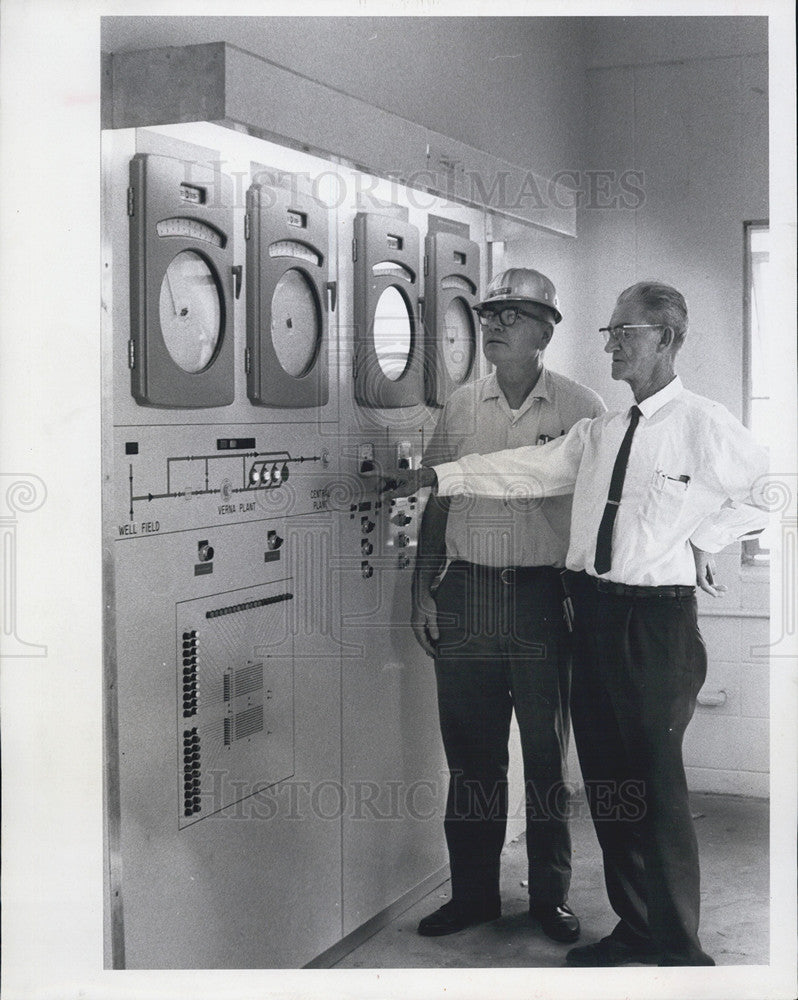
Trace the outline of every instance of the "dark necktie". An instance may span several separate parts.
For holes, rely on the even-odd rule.
[[[630,423],[619,449],[612,472],[607,502],[603,513],[598,532],[594,564],[596,573],[601,576],[611,568],[611,554],[613,530],[624,482],[632,440],[641,412],[637,406],[632,406],[630,413]]]

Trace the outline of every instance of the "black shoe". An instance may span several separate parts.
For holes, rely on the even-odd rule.
[[[571,909],[564,903],[559,905],[551,904],[538,904],[532,903],[530,907],[530,915],[539,920],[544,933],[553,940],[564,943],[568,943],[578,940],[580,933],[580,922]]]
[[[649,948],[627,944],[619,939],[608,936],[592,944],[573,948],[566,954],[566,964],[571,966],[590,967],[613,967],[636,963],[657,965],[661,956]]]
[[[501,902],[489,904],[457,901],[452,899],[433,913],[422,919],[418,926],[418,933],[423,936],[442,936],[458,932],[470,926],[479,924],[496,919],[501,916]]]
[[[667,954],[662,957],[659,962],[659,966],[715,966],[715,961],[708,955],[702,952],[696,954],[685,956]]]

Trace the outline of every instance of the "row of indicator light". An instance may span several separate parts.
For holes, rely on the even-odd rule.
[[[197,662],[199,641],[196,630],[192,629],[183,633],[183,649],[182,698],[183,718],[189,718],[197,714],[198,697],[199,691]]]
[[[248,478],[249,485],[253,487],[274,488],[278,487],[288,480],[290,474],[287,463],[280,464],[263,461],[254,463],[250,470]],[[271,464],[271,469],[266,468]]]
[[[201,808],[200,739],[196,726],[183,732],[183,771],[184,815],[188,817],[199,812]]]

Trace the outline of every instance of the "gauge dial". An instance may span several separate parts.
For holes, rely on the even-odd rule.
[[[442,279],[440,286],[442,290],[458,289],[468,293],[474,293],[475,289],[471,282],[461,276],[455,275],[450,275]]]
[[[226,237],[213,227],[199,220],[186,217],[174,217],[157,221],[156,226],[156,232],[159,237],[170,237],[191,238],[203,241],[215,246],[222,248],[226,245]]]
[[[451,300],[444,315],[442,335],[442,352],[447,371],[452,381],[457,384],[464,382],[471,368],[474,354],[474,334],[470,312],[463,299],[458,297]]]
[[[278,241],[270,245],[268,251],[270,257],[293,257],[315,265],[316,266],[321,266],[321,260],[320,256],[317,252],[306,245],[296,241],[285,240]]]
[[[400,278],[410,282],[414,280],[412,272],[407,268],[400,264],[392,261],[384,261],[376,263],[372,267],[372,272],[375,276],[382,277]]]
[[[159,309],[161,329],[165,345],[175,363],[187,373],[198,373],[209,365],[219,345],[222,329],[222,309],[219,288],[215,272],[202,256],[193,251],[185,250],[175,256],[166,269],[160,290]]]
[[[271,336],[277,358],[284,371],[295,378],[305,375],[313,365],[321,342],[322,330],[321,318],[314,289],[303,273],[296,269],[288,269],[275,284],[271,306]]]

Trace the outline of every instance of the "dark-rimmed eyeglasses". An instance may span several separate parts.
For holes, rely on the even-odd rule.
[[[497,317],[504,327],[512,327],[520,314],[544,324],[549,321],[537,315],[528,312],[517,307],[506,307],[502,309],[484,308],[474,308],[482,327],[488,327]]]
[[[612,339],[619,343],[626,343],[634,330],[661,328],[664,324],[622,324],[611,327],[600,328],[599,331],[603,336],[605,345]]]

